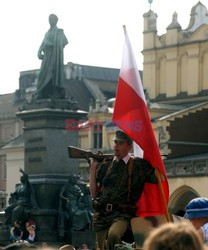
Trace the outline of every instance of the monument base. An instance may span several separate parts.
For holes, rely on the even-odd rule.
[[[34,190],[34,195],[36,198],[39,208],[30,212],[29,219],[34,220],[37,228],[37,242],[53,242],[55,243],[59,241],[58,234],[58,224],[59,196],[62,186],[66,184],[70,175],[76,174],[80,173],[78,167],[79,162],[77,160],[69,158],[68,151],[68,145],[78,146],[78,128],[74,127],[67,128],[67,120],[75,121],[75,126],[80,121],[86,118],[87,113],[78,109],[77,104],[75,101],[68,99],[33,99],[22,107],[22,108],[16,115],[24,121],[24,138],[25,156],[24,171],[29,177],[29,181]],[[75,238],[74,233],[67,233],[66,239],[69,244]],[[8,235],[5,235],[6,241],[9,239]],[[80,234],[80,232],[76,232],[76,236]],[[2,237],[0,237],[1,242]]]

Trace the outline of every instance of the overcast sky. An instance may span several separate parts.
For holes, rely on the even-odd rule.
[[[10,93],[18,89],[19,73],[21,71],[36,69],[40,68],[41,61],[37,57],[37,51],[43,39],[44,35],[49,28],[48,18],[49,14],[53,13],[57,15],[59,19],[57,26],[64,29],[64,32],[68,39],[69,43],[65,48],[64,53],[64,59],[65,63],[70,62],[87,65],[109,67],[120,68],[124,41],[122,25],[125,23],[137,62],[138,68],[142,70],[143,59],[141,53],[143,46],[143,14],[149,10],[149,5],[148,0],[0,0],[0,15],[1,27],[0,50],[1,65],[0,84],[0,94]],[[189,24],[191,8],[199,1],[195,0],[180,1],[182,0],[153,0],[152,6],[152,10],[156,12],[158,16],[157,24],[159,36],[166,32],[166,27],[171,23],[172,15],[175,10],[178,14],[178,20],[184,30]],[[208,7],[207,1],[202,0],[200,1]]]

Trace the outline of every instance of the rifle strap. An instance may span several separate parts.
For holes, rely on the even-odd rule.
[[[131,180],[133,168],[133,160],[132,156],[129,160],[128,165],[128,190],[127,201],[129,202],[131,191]]]
[[[108,177],[112,169],[113,165],[113,161],[111,161],[111,162],[107,169],[105,176]],[[104,187],[102,184],[100,191],[102,191]]]
[[[106,172],[106,177],[108,177],[112,169],[113,165],[113,161],[112,160]]]

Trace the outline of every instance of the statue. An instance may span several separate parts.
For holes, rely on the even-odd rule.
[[[62,187],[59,195],[60,199],[59,207],[58,226],[59,238],[63,238],[65,234],[67,228],[69,228],[73,231],[83,231],[89,229],[91,222],[92,216],[90,216],[87,207],[88,209],[88,203],[86,206],[86,204],[83,200],[83,193],[82,193],[80,188],[77,184],[77,179],[75,176],[71,175],[69,178],[68,183]]]
[[[82,193],[83,191],[82,201],[86,208],[88,213],[88,217],[90,218],[90,221],[92,221],[93,217],[94,210],[92,205],[92,201],[91,197],[90,190],[89,186],[85,184],[82,188],[83,188]]]
[[[18,221],[25,222],[28,220],[29,214],[32,210],[39,208],[36,198],[34,190],[29,181],[28,176],[20,167],[20,173],[21,171],[22,175],[20,179],[20,184],[18,184],[14,193],[11,193],[11,197],[9,201],[9,205],[5,210],[5,218],[6,216],[5,224],[9,226],[13,225],[15,221]]]
[[[57,28],[58,17],[54,14],[49,15],[49,23],[51,27],[46,33],[41,45],[38,51],[38,58],[42,60],[40,71],[38,77],[37,90],[34,97],[37,99],[42,99],[52,97],[59,98],[63,98],[65,97],[63,85],[64,81],[64,72],[63,51],[64,47],[69,43],[62,29]]]

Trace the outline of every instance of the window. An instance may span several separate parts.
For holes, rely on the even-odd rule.
[[[4,180],[6,180],[7,176],[7,170],[6,159],[4,159],[3,164],[3,174],[2,175]]]
[[[93,148],[96,149],[101,149],[102,147],[102,128],[103,130],[102,122],[96,122],[95,124],[94,122],[93,129]]]
[[[12,127],[9,125],[3,125],[2,128],[2,138],[3,142],[11,140],[13,138]]]

